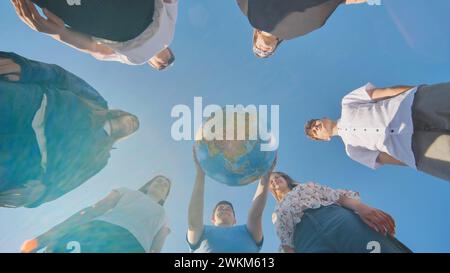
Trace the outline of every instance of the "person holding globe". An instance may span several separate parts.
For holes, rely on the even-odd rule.
[[[196,167],[196,179],[189,206],[187,241],[192,252],[197,253],[255,253],[259,252],[263,244],[262,216],[266,204],[269,186],[269,176],[276,164],[276,159],[268,173],[261,177],[245,225],[236,225],[236,217],[233,205],[227,201],[221,201],[214,207],[211,218],[212,225],[205,225],[203,221],[204,205],[205,179],[205,173],[197,159],[197,155],[194,148],[193,156]]]

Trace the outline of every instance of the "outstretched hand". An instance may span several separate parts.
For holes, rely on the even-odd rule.
[[[378,232],[383,233],[381,234],[395,236],[395,231],[396,227],[394,219],[388,214],[382,211],[368,206],[363,204],[361,204],[356,211],[364,222],[370,227]]]
[[[24,242],[21,247],[21,253],[35,253],[39,248],[39,243],[38,239],[32,239]]]
[[[36,7],[30,0],[11,0],[11,1],[19,18],[32,29],[36,31],[51,35],[59,35],[63,33],[66,29],[64,21],[46,9],[42,9],[44,13],[47,18],[41,16]]]
[[[0,56],[0,77],[2,77],[7,80],[12,81],[19,81],[21,77],[21,67],[11,59],[5,58],[1,58]]]

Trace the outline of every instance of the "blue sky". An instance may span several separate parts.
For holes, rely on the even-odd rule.
[[[137,114],[141,121],[141,130],[131,138],[118,144],[107,167],[81,187],[59,199],[35,209],[0,209],[0,252],[17,252],[22,242],[42,233],[79,210],[98,201],[114,188],[123,186],[138,188],[156,174],[163,174],[171,178],[174,184],[171,195],[166,204],[172,230],[163,251],[168,252],[186,252],[185,234],[187,227],[187,208],[195,176],[191,153],[192,142],[175,142],[170,135],[170,127],[175,120],[170,116],[172,107],[179,104],[193,105],[195,96],[202,96],[205,104],[276,104],[280,105],[280,142],[278,170],[286,172],[300,182],[313,181],[333,187],[359,191],[366,203],[386,211],[397,220],[397,237],[415,252],[450,252],[449,216],[450,198],[450,183],[406,168],[388,167],[373,171],[347,158],[341,141],[336,140],[328,144],[311,142],[303,136],[303,123],[313,117],[338,117],[340,100],[345,94],[369,81],[379,86],[446,82],[450,80],[450,18],[448,14],[450,2],[445,0],[383,0],[381,6],[359,5],[339,8],[323,28],[307,36],[282,44],[274,57],[267,60],[256,59],[251,52],[251,27],[233,0],[221,1],[181,0],[176,37],[172,46],[177,58],[175,66],[162,73],[154,71],[145,66],[137,67],[98,61],[31,30],[18,19],[8,1],[0,1],[0,50],[16,52],[30,58],[60,65],[83,78],[103,94],[113,108],[119,108]],[[206,183],[205,223],[209,221],[210,211],[216,202],[225,198],[235,204],[239,223],[244,223],[257,184],[233,189],[208,179]],[[275,252],[279,246],[271,220],[274,201],[270,198],[264,216],[265,243],[262,252]]]

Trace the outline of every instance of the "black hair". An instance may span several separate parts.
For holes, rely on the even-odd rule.
[[[231,202],[223,200],[223,201],[218,202],[215,206],[213,210],[213,218],[217,209],[220,205],[229,205],[231,208],[233,212],[234,216],[236,216],[234,208]]]

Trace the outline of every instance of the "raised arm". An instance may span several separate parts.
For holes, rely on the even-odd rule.
[[[413,86],[393,86],[395,87],[383,88],[376,88],[372,90],[368,90],[367,92],[372,100],[376,101],[388,99],[399,95],[413,88]]]
[[[377,163],[383,165],[391,165],[406,166],[406,164],[401,161],[398,160],[388,154],[384,152],[380,152],[377,158]]]
[[[65,26],[64,21],[47,9],[42,9],[47,19],[40,15],[35,5],[29,0],[11,0],[14,6],[17,14],[22,21],[34,30],[46,34],[59,41],[71,47],[83,52],[90,54],[99,59],[106,59],[110,56],[114,55],[114,51],[107,47],[94,41],[91,36],[73,30]]]
[[[190,244],[194,245],[197,244],[201,237],[204,229],[203,215],[204,211],[204,196],[205,178],[205,174],[198,162],[194,147],[194,159],[196,166],[196,179],[189,206],[188,219],[188,229],[187,238]]]
[[[256,242],[258,243],[262,242],[263,238],[262,220],[264,209],[266,205],[268,193],[270,177],[271,174],[276,165],[276,158],[269,172],[264,176],[260,179],[248,216],[247,223],[247,227]]]
[[[67,230],[75,226],[79,226],[89,222],[93,219],[102,215],[114,207],[120,199],[121,195],[118,191],[112,191],[109,195],[94,205],[86,208],[80,211],[66,220],[45,233],[41,235],[34,239],[28,241],[23,244],[21,251],[24,252],[34,252],[38,250],[43,247],[45,247],[64,235]]]

